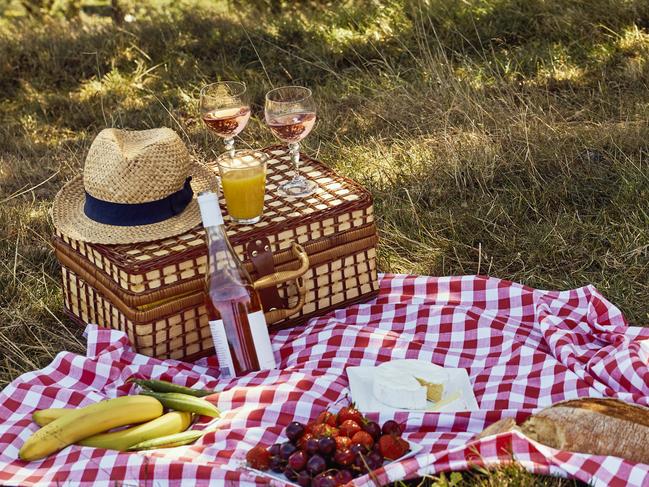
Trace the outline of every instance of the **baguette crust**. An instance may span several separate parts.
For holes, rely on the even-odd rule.
[[[634,462],[649,464],[649,408],[626,403],[615,399],[603,399],[587,398],[560,402],[533,415],[518,427],[511,418],[496,422],[485,429],[476,439],[507,431],[519,429],[529,438],[556,449],[590,454],[615,456]]]

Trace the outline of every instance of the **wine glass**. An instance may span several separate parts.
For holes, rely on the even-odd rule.
[[[200,92],[200,109],[203,120],[209,129],[224,139],[225,150],[234,158],[234,137],[244,129],[249,120],[251,111],[247,96],[245,83],[234,81],[223,81],[205,85]]]
[[[299,171],[300,153],[300,147],[299,142],[311,132],[316,120],[316,109],[311,90],[305,87],[293,86],[287,86],[271,90],[265,96],[265,118],[268,125],[275,137],[288,144],[294,168],[292,179],[280,185],[277,190],[285,196],[298,197],[304,197],[313,193],[316,187],[315,183],[301,176]]]

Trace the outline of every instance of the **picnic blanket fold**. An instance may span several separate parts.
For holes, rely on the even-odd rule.
[[[473,437],[491,423],[508,416],[520,422],[540,408],[562,400],[583,397],[612,397],[648,406],[649,388],[644,341],[649,339],[649,330],[628,326],[621,312],[591,286],[562,292],[538,290],[507,281],[481,276],[439,277],[383,275],[380,294],[374,301],[335,311],[310,322],[307,326],[274,333],[272,339],[279,370],[259,372],[228,381],[218,379],[218,365],[213,357],[193,364],[159,360],[134,353],[124,333],[88,325],[86,357],[63,351],[45,369],[21,375],[0,393],[0,484],[7,485],[123,485],[248,485],[267,484],[267,480],[242,468],[246,451],[256,444],[269,445],[281,439],[282,430],[291,420],[306,421],[325,409],[342,407],[349,393],[345,367],[352,365],[370,365],[396,358],[419,358],[449,367],[467,368],[481,411],[453,413],[397,413],[396,419],[406,425],[405,438],[424,447],[415,457],[390,465],[376,473],[380,483],[478,466],[489,467],[515,461],[532,472],[568,476],[597,485],[641,485],[649,483],[649,467],[615,458],[556,451],[513,431],[475,441]],[[19,447],[37,427],[29,418],[34,410],[50,407],[73,407],[133,392],[129,377],[159,377],[185,385],[215,389],[213,400],[224,413],[219,429],[190,446],[152,452],[124,453],[73,446],[41,461],[28,463],[16,459]],[[373,480],[365,476],[356,480],[357,485],[373,485]],[[371,413],[371,418],[382,421],[390,418]]]

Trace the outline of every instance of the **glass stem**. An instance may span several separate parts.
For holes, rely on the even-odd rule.
[[[224,138],[224,143],[226,151],[228,152],[231,158],[234,158],[235,153],[234,146],[234,139],[232,138],[226,138],[225,140]]]
[[[300,157],[300,151],[299,153],[300,146],[298,142],[294,142],[289,144],[288,146],[290,150],[291,159],[293,163],[293,181],[300,179],[299,169]]]

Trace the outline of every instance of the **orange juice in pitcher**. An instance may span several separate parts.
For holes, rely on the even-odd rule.
[[[266,166],[267,156],[262,152],[250,150],[239,150],[231,157],[229,153],[223,154],[218,161],[219,172],[228,213],[234,222],[240,224],[253,224],[259,221],[263,212],[266,172]]]

